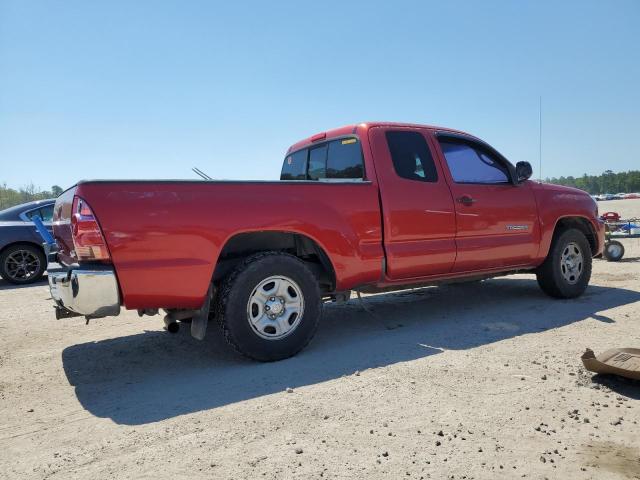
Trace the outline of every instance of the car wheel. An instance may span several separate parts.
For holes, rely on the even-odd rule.
[[[606,243],[603,254],[606,260],[612,262],[616,262],[622,259],[624,255],[625,251],[624,247],[622,243],[618,241],[613,240]]]
[[[543,291],[552,297],[561,298],[574,298],[580,296],[585,290],[590,280],[592,264],[591,248],[585,236],[579,229],[568,229],[555,236],[546,259],[536,272],[538,283]]]
[[[240,264],[224,281],[216,300],[214,314],[222,328],[226,340],[236,351],[250,358],[261,361],[271,361],[280,360],[295,355],[309,343],[316,331],[321,313],[321,300],[317,278],[303,261],[296,257],[282,252],[264,252],[249,257]]]
[[[0,256],[0,275],[5,280],[14,284],[28,284],[38,281],[44,273],[47,267],[47,261],[42,250],[37,247],[26,244],[18,244],[7,247]]]

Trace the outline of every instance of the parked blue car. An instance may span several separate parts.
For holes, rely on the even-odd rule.
[[[43,245],[43,239],[38,232],[32,220],[35,216],[39,216],[47,229],[51,231],[51,224],[55,199],[47,199],[19,205],[0,211],[0,275],[4,280],[16,284],[26,284],[38,281],[47,269],[48,262]]]

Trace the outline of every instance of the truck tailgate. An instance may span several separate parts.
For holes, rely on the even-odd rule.
[[[72,206],[77,187],[73,186],[62,194],[56,201],[53,214],[53,235],[58,247],[58,260],[65,265],[74,264],[77,260],[75,256],[74,246],[72,238],[71,224]]]

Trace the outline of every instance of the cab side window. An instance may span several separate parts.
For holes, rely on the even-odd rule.
[[[506,167],[489,153],[479,148],[465,142],[447,139],[440,139],[439,142],[453,180],[457,183],[488,184],[496,184],[509,183],[509,175]]]
[[[394,168],[398,176],[406,179],[424,182],[437,182],[438,177],[434,161],[425,138],[421,133],[413,131],[387,131],[386,137]]]

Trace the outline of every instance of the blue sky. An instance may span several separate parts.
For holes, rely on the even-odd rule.
[[[512,161],[530,160],[538,177],[538,98],[543,97],[543,177],[640,168],[640,1],[579,1],[323,2],[105,1],[101,2],[0,0],[0,181],[17,188],[30,182],[47,189],[54,183],[67,188],[80,178],[195,178],[190,167],[197,166],[215,178],[277,179],[285,149],[297,140],[332,127],[369,120],[406,121],[456,127],[486,139]]]

